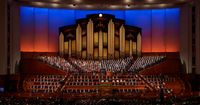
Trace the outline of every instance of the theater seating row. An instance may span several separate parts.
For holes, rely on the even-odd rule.
[[[173,91],[173,89],[168,87],[165,87],[165,84],[171,83],[175,81],[175,77],[164,76],[160,76],[152,75],[146,76],[142,75],[138,76],[138,74],[134,75],[127,74],[121,75],[120,74],[112,76],[92,75],[78,75],[73,74],[69,75],[35,75],[27,76],[24,81],[23,85],[25,92],[40,93],[47,93],[62,92],[62,91],[66,93],[98,93],[99,91],[103,91],[109,89],[109,91],[111,91],[116,90],[114,91],[120,93],[135,92],[146,91],[150,90],[148,85],[150,84],[156,88],[161,88],[161,83],[162,85],[164,90],[167,94],[169,91]]]
[[[36,93],[39,92],[45,93],[56,92],[59,86],[60,86],[60,83],[63,79],[64,81],[65,75],[29,75],[31,76],[27,76],[23,82],[23,87],[25,91]]]

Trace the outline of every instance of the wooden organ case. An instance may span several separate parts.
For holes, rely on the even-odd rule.
[[[140,56],[141,54],[141,28],[138,27],[125,25],[125,21],[120,19],[115,18],[115,16],[107,14],[90,14],[92,15],[87,15],[87,17],[85,18],[76,20],[76,25],[72,25],[68,26],[60,27],[59,32],[59,54],[63,56],[70,57],[74,57],[82,59],[117,59],[135,55]]]

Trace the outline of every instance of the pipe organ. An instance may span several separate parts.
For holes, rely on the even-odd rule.
[[[120,19],[115,18],[113,15],[104,14],[102,15],[97,14],[93,14],[91,15],[87,15],[87,17],[82,19],[78,19],[76,22],[76,25],[72,25],[68,26],[60,27],[59,32],[60,33],[59,40],[59,51],[60,55],[68,57],[75,57],[83,59],[116,59],[135,55],[140,56],[141,54],[141,28],[133,26],[125,25],[125,21]]]

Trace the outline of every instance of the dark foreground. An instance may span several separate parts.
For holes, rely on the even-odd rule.
[[[0,97],[0,105],[200,105],[200,97],[196,97],[182,98],[181,99],[177,98],[170,99],[162,101],[161,101],[158,99],[118,99],[114,98],[100,99],[85,99],[75,100],[59,99],[55,99],[51,98],[47,99],[35,98],[24,98],[6,97]]]

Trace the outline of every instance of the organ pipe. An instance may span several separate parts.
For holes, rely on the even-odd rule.
[[[125,52],[125,30],[123,24],[120,28],[120,57],[123,57]]]
[[[133,52],[132,47],[133,49],[132,44],[132,40],[129,41],[130,48],[129,46],[130,50],[129,49],[130,53],[129,53],[131,57],[133,53],[132,50]]]
[[[137,36],[137,55],[140,56],[141,56],[141,36],[140,32]]]
[[[112,20],[112,18],[109,22],[108,27],[108,54],[109,58],[113,58],[114,56],[114,30],[115,32],[114,28],[114,24]]]
[[[103,55],[103,34],[101,29],[99,32],[99,58],[101,59]]]
[[[72,49],[72,42],[70,38],[69,40],[69,57],[71,57]]]
[[[60,55],[68,55],[69,57],[74,56],[85,59],[105,59],[122,58],[126,56],[131,56],[135,54],[139,56],[141,55],[141,29],[136,27],[130,26],[124,24],[124,20],[117,19],[116,20],[114,16],[109,15],[105,15],[102,17],[98,17],[98,15],[91,15],[84,19],[77,20],[77,24],[73,26],[66,26],[62,27],[59,29],[60,33],[59,40],[59,51]]]
[[[91,19],[90,19],[87,25],[87,57],[90,59],[92,57],[93,53],[93,23]]]
[[[130,50],[129,52],[130,48],[128,47],[130,47],[129,43],[130,44],[129,40],[126,40],[125,43],[125,55],[128,56],[130,55]]]
[[[59,49],[60,55],[63,55],[64,53],[64,36],[62,32],[61,31],[59,38]]]
[[[71,50],[72,48],[72,54],[75,54],[76,50],[76,41],[74,40],[72,40],[72,45]]]
[[[82,43],[82,30],[79,24],[78,25],[76,29],[76,52],[78,57],[82,56],[81,55]]]
[[[137,46],[136,42],[132,42],[133,45],[132,46],[133,54],[137,54],[137,50],[136,47],[137,49],[136,44]]]
[[[67,42],[64,42],[64,54],[68,54],[69,52],[69,41],[65,41]]]

